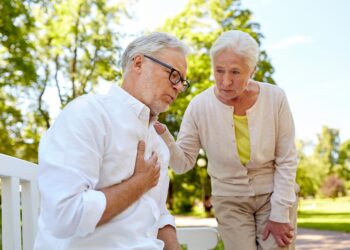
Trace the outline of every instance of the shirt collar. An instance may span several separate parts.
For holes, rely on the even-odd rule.
[[[112,85],[110,89],[108,94],[117,97],[119,101],[123,103],[125,105],[130,108],[130,109],[140,120],[148,125],[149,125],[150,119],[150,109],[143,103],[131,95],[126,91],[120,87],[115,85]],[[153,117],[151,117],[151,121],[153,121]]]

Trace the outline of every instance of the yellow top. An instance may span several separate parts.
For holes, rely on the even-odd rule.
[[[234,115],[234,128],[235,132],[237,149],[240,160],[243,165],[245,165],[250,159],[250,139],[247,116],[242,116]]]

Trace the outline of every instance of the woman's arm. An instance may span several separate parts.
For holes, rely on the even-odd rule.
[[[295,144],[295,130],[292,116],[286,97],[283,92],[282,100],[278,112],[278,129],[277,133],[275,165],[274,186],[274,191],[271,198],[271,213],[270,217],[271,221],[289,223],[289,208],[292,207],[296,200],[295,187],[295,181],[297,166],[297,152]]]
[[[170,166],[176,173],[180,174],[188,171],[194,167],[201,145],[199,135],[199,131],[194,119],[191,113],[190,105],[184,115],[176,143],[174,138],[164,124],[157,122],[154,125],[157,132],[163,139],[167,145],[170,151]]]

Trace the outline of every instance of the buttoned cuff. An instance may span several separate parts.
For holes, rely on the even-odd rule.
[[[291,208],[284,206],[282,206],[278,204],[271,199],[271,209],[270,218],[268,218],[272,221],[282,223],[288,223],[290,222],[289,217],[289,209]]]
[[[106,198],[103,192],[94,190],[89,190],[85,192],[84,192],[82,196],[83,196],[83,202],[84,206],[82,216],[76,232],[77,235],[83,237],[95,231],[96,226],[103,214],[106,207]]]
[[[166,130],[160,135],[168,147],[172,144],[176,142],[175,141],[172,135],[169,131],[167,127]]]
[[[165,227],[166,225],[170,225],[174,227],[175,228],[176,228],[175,221],[175,217],[170,214],[164,214],[163,216],[162,214],[159,220],[159,229]]]

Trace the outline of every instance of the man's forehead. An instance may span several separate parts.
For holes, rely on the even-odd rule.
[[[170,49],[165,49],[159,52],[159,56],[167,63],[175,68],[177,67],[181,67],[185,70],[187,66],[185,54],[181,51],[179,49],[169,48]]]

